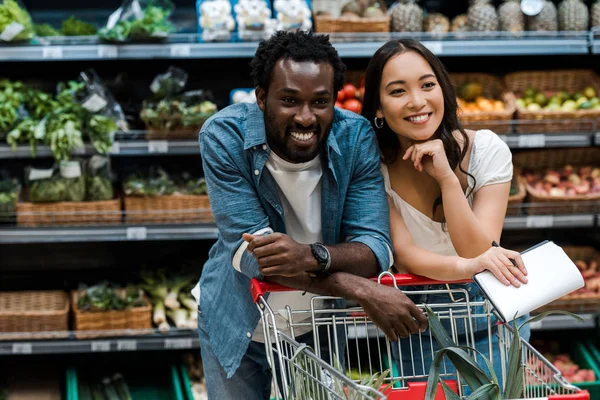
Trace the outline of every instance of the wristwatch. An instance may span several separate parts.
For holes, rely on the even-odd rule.
[[[311,270],[307,271],[311,276],[316,277],[320,277],[326,275],[330,267],[331,263],[331,257],[329,251],[326,246],[321,243],[315,243],[310,245],[311,250],[313,257],[317,260],[318,266],[316,269]]]

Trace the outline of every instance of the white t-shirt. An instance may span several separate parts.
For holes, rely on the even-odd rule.
[[[266,167],[278,185],[279,196],[282,203],[286,232],[295,241],[302,244],[309,244],[322,241],[321,216],[321,186],[322,168],[319,156],[305,163],[289,163],[271,151],[266,163]],[[290,335],[287,329],[287,315],[286,306],[290,306],[292,310],[310,310],[310,302],[313,295],[307,292],[303,297],[300,291],[273,293],[269,295],[268,304],[276,314],[277,328]],[[253,336],[254,341],[264,342],[264,337],[262,324],[258,324]],[[294,327],[294,335],[298,336],[309,332],[313,329],[309,326]],[[309,323],[311,317],[307,314],[293,317],[294,323],[303,322]]]

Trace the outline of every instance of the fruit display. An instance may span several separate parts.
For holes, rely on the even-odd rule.
[[[453,19],[451,25],[451,31],[454,32],[465,32],[469,31],[468,18],[469,17],[465,14],[460,14]]]
[[[551,197],[575,197],[596,194],[600,194],[600,167],[585,166],[575,167],[571,165],[566,165],[561,168],[557,169],[550,168],[543,171],[536,172],[528,170],[523,170],[523,176],[528,186],[536,196]]]
[[[563,0],[559,6],[558,11],[559,29],[565,31],[583,31],[588,29],[589,21],[589,12],[587,7],[582,0]]]
[[[543,0],[543,5],[542,9],[540,13],[534,16],[528,16],[528,26],[529,30],[534,31],[558,31],[558,13],[556,7],[552,1],[548,0]]]
[[[441,35],[449,32],[450,28],[450,23],[447,17],[439,13],[433,13],[426,16],[424,20],[424,28],[426,32],[429,32],[435,35]]]
[[[390,8],[391,22],[391,30],[395,32],[423,32],[423,9],[417,4],[417,0],[400,0]]]
[[[591,10],[591,27],[594,28],[600,28],[600,0],[596,0],[594,4],[592,5]]]
[[[468,25],[471,31],[484,32],[490,32],[497,31],[499,27],[499,19],[497,11],[491,3],[491,0],[471,0],[467,13],[468,21]]]
[[[481,112],[504,111],[505,106],[503,101],[484,97],[482,84],[477,82],[468,82],[459,86],[457,90],[459,108],[459,112],[464,113],[477,113]]]
[[[538,111],[542,110],[553,111],[567,111],[567,112],[579,110],[600,110],[600,101],[597,90],[592,86],[587,86],[581,91],[573,93],[569,93],[565,91],[556,92],[548,91],[541,91],[530,87],[523,91],[522,96],[516,100],[517,106],[521,109],[532,111]]]
[[[600,272],[598,269],[598,259],[590,259],[583,260],[574,260],[575,264],[583,276],[585,282],[584,287],[579,289],[574,292],[567,295],[562,298],[564,300],[588,298],[596,298],[600,296]]]
[[[591,382],[596,381],[596,375],[592,369],[584,369],[574,362],[568,354],[545,354],[545,356],[559,371],[565,379],[572,383]]]
[[[336,101],[335,106],[341,108],[352,111],[358,114],[362,111],[362,102],[364,94],[364,80],[361,80],[358,87],[351,83],[346,83],[342,89],[338,92]]]
[[[516,0],[504,0],[504,2],[499,6],[498,10],[500,26],[500,31],[517,32],[521,32],[525,30],[525,17],[520,7],[520,1]]]
[[[368,1],[368,2],[357,0],[351,0],[344,5],[341,10],[341,16],[348,18],[376,18],[385,17],[387,10],[384,2],[378,1]]]

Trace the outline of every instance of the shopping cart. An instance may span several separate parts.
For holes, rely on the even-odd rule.
[[[425,394],[428,371],[423,360],[433,360],[434,339],[428,332],[416,334],[399,340],[408,342],[402,346],[393,345],[357,304],[353,306],[336,297],[311,295],[310,309],[294,310],[288,306],[283,310],[272,310],[265,297],[265,293],[294,291],[283,286],[253,279],[251,283],[251,292],[261,314],[267,358],[274,375],[274,392],[277,399],[289,400],[380,399],[422,400]],[[400,287],[413,297],[445,294],[450,301],[443,304],[428,304],[446,327],[455,342],[472,348],[477,334],[480,339],[482,331],[489,339],[488,357],[493,357],[492,346],[499,346],[501,369],[495,373],[505,381],[509,350],[513,335],[511,326],[497,324],[489,301],[470,301],[468,288],[411,275],[383,273],[377,280],[383,285]],[[589,400],[589,393],[569,384],[555,367],[528,343],[523,340],[522,362],[524,374],[524,399],[575,400]],[[463,384],[459,373],[446,363],[441,367],[440,376],[454,392],[463,398],[468,388]],[[313,348],[298,342],[296,332],[309,327],[312,331]],[[386,370],[390,372],[383,381],[367,384],[369,377]],[[398,359],[403,359],[399,371],[393,360],[393,351]],[[478,353],[471,352],[481,366],[483,361]],[[437,393],[436,400],[445,398],[441,389]],[[358,337],[367,339],[360,341],[350,339]],[[422,310],[425,304],[417,304]],[[285,327],[280,323],[283,317]],[[324,352],[324,346],[330,351]],[[465,283],[470,281],[452,282]]]

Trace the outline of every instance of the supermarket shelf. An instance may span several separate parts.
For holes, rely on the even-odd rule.
[[[531,323],[531,329],[540,331],[543,330],[560,330],[583,329],[592,329],[596,327],[597,314],[593,313],[587,314],[579,314],[579,316],[583,318],[582,322],[576,320],[572,317],[563,315],[550,315],[542,319],[542,320]]]
[[[596,146],[600,146],[600,132],[596,132],[598,133],[595,133],[595,137],[594,142]]]
[[[591,49],[592,54],[600,54],[600,28],[595,28],[591,31],[590,35]]]
[[[518,134],[498,135],[503,141],[507,143],[509,147],[513,149],[534,148],[546,148],[569,147],[589,147],[594,143],[592,133],[566,133],[562,134],[558,133],[552,133],[550,134]]]
[[[67,227],[43,227],[35,228],[13,227],[0,227],[0,244],[33,243],[80,242],[142,241],[173,240],[213,240],[217,238],[218,228],[213,224],[190,224],[188,225],[137,225],[125,226],[121,225],[113,226]]]
[[[574,214],[552,215],[540,215],[518,216],[506,216],[504,224],[504,230],[538,229],[547,228],[590,228],[595,226],[596,220],[596,214]]]
[[[167,334],[153,333],[143,336],[133,336],[129,335],[118,337],[86,339],[75,339],[75,332],[66,332],[70,337],[66,339],[45,339],[24,341],[20,340],[16,341],[0,340],[0,356],[14,355],[56,354],[79,353],[98,353],[144,351],[175,350],[195,349],[199,348],[199,340],[197,334],[194,330],[177,330]]]

